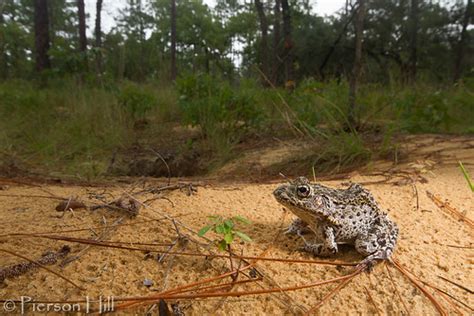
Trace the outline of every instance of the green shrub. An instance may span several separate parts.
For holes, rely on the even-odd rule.
[[[119,93],[118,98],[119,103],[135,118],[140,118],[145,117],[148,111],[149,111],[158,104],[156,97],[150,92],[146,90],[144,86],[130,82],[124,84]]]
[[[318,153],[314,155],[313,168],[318,171],[327,171],[331,170],[336,172],[340,171],[344,171],[349,168],[362,165],[368,162],[373,157],[373,152],[369,148],[360,135],[356,133],[344,133],[333,134],[319,146],[320,149]]]
[[[243,82],[241,89],[234,89],[227,81],[221,81],[208,75],[201,74],[184,76],[177,80],[177,88],[179,96],[179,105],[184,119],[183,123],[201,127],[202,136],[208,140],[212,150],[217,153],[220,159],[224,160],[231,154],[233,146],[240,141],[242,137],[252,129],[257,128],[263,117],[264,109],[257,106],[256,94],[254,88],[250,87],[254,82]]]

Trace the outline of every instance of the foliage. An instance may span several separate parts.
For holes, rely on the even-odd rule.
[[[131,113],[134,118],[141,117],[145,117],[148,111],[152,109],[157,103],[155,96],[151,93],[147,92],[144,86],[141,86],[131,82],[124,83],[124,85],[119,94],[118,99],[119,103],[129,112]]]
[[[177,1],[177,30],[178,68],[182,71],[192,69],[193,73],[204,72],[226,78],[236,79],[241,75],[257,78],[254,66],[262,64],[257,49],[261,37],[258,20],[253,3],[240,0],[226,1],[217,1],[215,8],[210,8],[200,0]],[[170,35],[169,0],[152,0],[128,1],[116,18],[117,24],[104,35],[102,51],[105,74],[111,78],[144,81],[151,79],[166,82],[169,77]],[[308,1],[298,0],[292,2],[292,16],[296,79],[322,76],[321,67],[328,56],[327,62],[322,70],[327,79],[347,77],[352,65],[352,52],[354,32],[350,19],[352,15],[350,11],[342,10],[328,17],[323,17],[310,6]],[[410,28],[407,19],[410,9],[410,1],[378,0],[368,2],[368,13],[365,25],[364,51],[366,62],[364,80],[368,82],[396,83],[405,81],[409,54]],[[458,52],[458,46],[465,7],[462,1],[450,1],[445,3],[421,1],[418,37],[418,76],[429,82],[446,82],[452,79],[451,75]],[[34,73],[33,0],[5,0],[0,20],[0,63],[1,75],[5,78],[30,78]],[[55,75],[61,76],[88,71],[82,62],[85,57],[92,62],[92,56],[82,56],[78,51],[77,16],[75,1],[58,0],[49,2],[50,10],[51,57]],[[473,77],[473,41],[466,41],[463,76]],[[273,1],[266,3],[265,10],[270,25],[268,37],[273,40],[275,17],[272,10]],[[468,35],[472,38],[474,30],[468,27]],[[281,48],[283,39],[276,46]],[[96,69],[90,63],[89,70]]]
[[[356,133],[346,132],[338,134],[332,134],[323,144],[320,151],[315,156],[313,163],[314,170],[321,171],[332,170],[336,172],[345,170],[349,167],[354,167],[365,164],[371,159],[373,154],[364,141],[361,136]]]
[[[193,75],[183,76],[177,80],[177,89],[180,96],[179,103],[181,110],[184,114],[184,122],[201,128],[202,134],[204,138],[210,141],[211,149],[216,152],[221,160],[226,160],[231,153],[232,146],[239,142],[243,136],[249,133],[253,129],[257,129],[262,120],[265,110],[257,105],[256,98],[258,91],[252,88],[253,81],[250,85],[242,82],[240,88],[232,88],[228,82],[217,79],[205,74]]]
[[[2,136],[4,137],[3,146],[7,146],[10,155],[23,157],[23,162],[41,161],[47,169],[54,167],[59,172],[58,162],[66,162],[66,172],[72,174],[79,173],[88,177],[96,177],[106,171],[106,162],[100,159],[116,147],[121,145],[126,139],[127,125],[123,113],[116,103],[110,101],[107,94],[99,90],[86,90],[74,88],[67,88],[63,90],[36,90],[32,85],[17,82],[18,86],[3,85],[0,89],[1,100],[2,124],[5,128]],[[88,106],[94,102],[98,102],[102,105],[98,107]]]
[[[76,2],[63,0],[49,1],[51,47],[49,53],[53,68],[38,75],[34,69],[34,2],[30,0],[4,0],[0,8],[0,150],[27,164],[44,168],[54,166],[63,172],[91,178],[106,173],[109,159],[117,149],[129,147],[131,143],[162,138],[166,123],[187,131],[198,131],[201,136],[187,139],[177,149],[199,145],[206,161],[206,169],[234,158],[247,139],[284,139],[297,136],[314,145],[314,151],[306,161],[318,171],[341,170],[391,152],[397,146],[390,141],[396,133],[474,133],[472,123],[467,118],[474,117],[472,97],[474,89],[474,41],[465,40],[462,80],[453,85],[452,70],[460,52],[461,31],[467,5],[461,1],[435,2],[419,1],[419,28],[417,32],[417,82],[407,86],[412,30],[408,22],[411,1],[379,0],[370,1],[364,27],[364,68],[358,95],[356,115],[360,130],[348,129],[348,80],[353,61],[354,32],[350,6],[324,18],[305,0],[291,0],[292,44],[282,38],[281,17],[275,16],[274,1],[265,2],[264,11],[267,18],[269,55],[257,54],[262,37],[254,3],[240,0],[218,0],[212,9],[201,0],[177,0],[177,63],[180,76],[177,82],[170,82],[170,6],[168,0],[127,0],[116,18],[117,24],[102,36],[102,47],[91,47],[95,39],[89,38],[88,53],[79,53]],[[271,58],[271,76],[279,84],[284,70],[283,46],[290,44],[294,47],[295,89],[263,88],[261,75],[257,69],[263,58]],[[474,36],[474,28],[467,26],[466,40]],[[93,61],[101,55],[101,72]],[[280,28],[280,38],[273,32]],[[380,146],[372,146],[375,138]]]
[[[218,80],[205,74],[197,76],[183,76],[178,80],[176,88],[155,83],[139,84],[126,81],[120,84],[104,80],[102,89],[95,87],[94,81],[81,83],[73,79],[50,81],[51,88],[39,89],[34,83],[22,81],[7,81],[0,85],[0,151],[34,168],[50,169],[83,177],[96,177],[106,173],[110,158],[116,150],[129,147],[137,139],[145,144],[162,137],[162,125],[166,122],[186,127],[190,124],[201,130],[201,140],[187,139],[186,144],[210,150],[204,169],[208,169],[235,157],[242,141],[256,137],[263,139],[270,137],[285,139],[291,136],[303,137],[306,143],[314,145],[314,151],[306,160],[308,169],[313,165],[318,172],[346,169],[380,156],[386,156],[397,148],[391,139],[397,133],[415,132],[474,133],[469,117],[474,116],[472,101],[474,81],[447,88],[420,85],[416,87],[369,85],[361,86],[359,117],[363,131],[345,130],[347,98],[347,83],[334,81],[327,83],[312,80],[303,81],[292,93],[281,89],[262,89],[254,80],[244,81],[234,86],[224,80]],[[146,130],[135,136],[134,126],[136,120],[148,120]],[[380,139],[379,146],[373,146],[373,138]]]
[[[241,216],[236,216],[229,218],[225,218],[221,216],[217,215],[218,216],[209,216],[210,223],[199,230],[198,235],[202,237],[210,230],[214,231],[217,234],[222,236],[221,240],[216,240],[216,244],[219,249],[223,251],[227,250],[232,243],[235,239],[237,237],[246,242],[250,242],[251,238],[244,233],[235,229],[236,223],[249,224],[251,223],[245,218]]]

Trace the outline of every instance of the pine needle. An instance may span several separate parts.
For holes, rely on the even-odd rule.
[[[441,304],[437,301],[435,297],[424,288],[420,283],[418,277],[412,274],[412,275],[395,259],[393,257],[391,261],[397,269],[406,277],[430,300],[437,310],[442,316],[446,316],[448,315],[446,311]]]

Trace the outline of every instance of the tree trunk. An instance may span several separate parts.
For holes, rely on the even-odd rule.
[[[280,85],[280,69],[281,63],[280,50],[281,36],[280,32],[281,14],[281,4],[280,0],[275,0],[274,13],[273,36],[273,64],[272,77],[272,81],[274,85]]]
[[[96,3],[96,10],[95,31],[95,37],[96,59],[96,70],[99,76],[102,72],[102,54],[101,50],[102,46],[102,39],[101,22],[101,18],[102,4],[103,0],[97,0]]]
[[[40,72],[51,67],[50,60],[48,53],[50,46],[49,27],[48,4],[48,0],[34,0],[34,18],[35,40],[35,44],[36,68],[37,72]]]
[[[8,67],[6,49],[6,44],[4,40],[0,40],[0,76],[3,80],[4,79],[8,77]],[[3,9],[5,5],[5,2],[1,2],[3,3],[0,3],[0,27],[3,27],[4,21],[3,13]]]
[[[419,13],[419,7],[418,0],[411,0],[410,13],[410,46],[409,69],[409,79],[408,77],[410,83],[414,83],[416,81],[417,67],[417,45],[418,35]]]
[[[465,49],[466,43],[469,43],[468,39],[469,33],[467,29],[469,24],[470,19],[472,18],[473,12],[472,0],[468,0],[466,7],[464,16],[462,24],[462,29],[460,38],[457,49],[457,55],[455,61],[455,65],[453,77],[455,83],[461,78],[463,59],[464,59]]]
[[[0,4],[0,24],[3,24],[4,23],[3,10],[6,4],[6,1],[1,1]]]
[[[79,27],[79,50],[82,52],[86,52],[87,48],[86,26],[85,8],[84,1],[85,0],[77,0],[78,13]]]
[[[284,45],[284,53],[285,75],[285,81],[288,83],[293,81],[293,46],[294,46],[292,38],[291,14],[288,0],[281,0],[283,21]]]
[[[353,127],[357,127],[356,112],[356,97],[358,80],[360,75],[362,64],[362,52],[363,30],[363,26],[365,14],[365,0],[359,0],[355,22],[355,52],[354,61],[351,78],[350,77],[349,98],[349,104],[348,123]]]
[[[170,51],[171,55],[170,57],[171,67],[171,80],[175,80],[177,76],[176,54],[176,40],[177,31],[176,27],[177,21],[176,4],[176,0],[171,0],[171,47]]]
[[[119,81],[122,81],[124,79],[125,73],[125,65],[126,59],[125,61],[126,55],[126,43],[124,43],[120,46],[119,50],[120,50],[119,54],[118,73],[118,77]]]
[[[324,69],[328,62],[331,56],[334,52],[339,43],[342,39],[342,38],[346,36],[347,30],[349,26],[352,22],[355,14],[355,10],[353,10],[349,16],[348,12],[345,16],[347,19],[346,23],[344,24],[343,28],[325,56],[319,68],[319,74],[322,80],[326,79],[325,78]],[[346,5],[347,7],[347,3],[346,1]]]
[[[204,47],[205,63],[205,70],[207,74],[210,74],[210,56],[209,51],[207,47]]]
[[[255,5],[258,16],[259,17],[261,34],[260,53],[259,55],[262,67],[262,71],[264,75],[263,83],[266,83],[269,76],[269,68],[268,63],[270,58],[268,48],[268,24],[263,5],[260,0],[255,0]]]

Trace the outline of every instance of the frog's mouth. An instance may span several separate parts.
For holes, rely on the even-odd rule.
[[[305,201],[294,198],[294,193],[291,191],[292,187],[288,185],[282,185],[274,190],[273,194],[278,202],[283,205],[283,206],[305,222],[309,223],[327,221],[335,225],[340,225],[341,223],[337,220],[331,216],[327,216],[322,210],[311,208],[312,212],[308,211],[309,207],[304,205]]]
[[[289,194],[290,188],[289,190],[288,185],[282,185],[275,189],[273,193],[273,194],[277,201],[285,206],[291,207],[291,206],[295,205],[296,201],[295,200],[291,198],[291,194]]]

